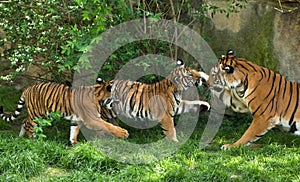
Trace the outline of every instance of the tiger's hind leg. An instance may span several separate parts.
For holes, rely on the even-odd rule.
[[[73,122],[70,128],[70,137],[69,142],[70,140],[71,145],[80,143],[77,141],[77,137],[80,131],[81,125],[73,124]]]
[[[103,131],[106,133],[110,134],[118,138],[127,138],[129,135],[128,131],[118,126],[116,126],[110,123],[105,121],[105,120],[99,118],[96,120],[88,119],[90,120],[85,119],[84,121],[85,126],[89,129],[96,130],[97,132],[102,130]]]
[[[23,137],[24,136],[26,132],[25,128],[25,124],[24,123],[21,125],[21,129],[19,133],[19,137]]]
[[[27,135],[29,138],[34,137],[35,137],[34,128],[37,124],[32,121],[32,119],[28,118],[27,118],[23,120],[20,132],[19,133],[19,137],[23,137],[25,134],[26,132],[27,134]]]
[[[168,139],[172,140],[170,141],[178,142],[176,135],[176,131],[174,125],[173,117],[169,116],[164,116],[161,120],[160,122],[162,129],[163,127],[164,133]]]
[[[274,127],[275,127],[275,123],[272,120],[272,119],[267,120],[263,117],[261,117],[255,118],[255,116],[250,126],[249,127],[240,139],[233,144],[226,144],[221,147],[221,149],[225,149],[224,150],[237,147],[243,145],[249,145],[260,138],[265,134],[271,129]]]

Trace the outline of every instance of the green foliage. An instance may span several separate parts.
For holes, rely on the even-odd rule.
[[[228,17],[233,13],[238,13],[241,9],[245,9],[248,2],[248,0],[225,0],[227,1],[227,5],[226,8],[220,8],[219,6],[211,4],[205,4],[201,5],[200,10],[199,12],[198,10],[197,16],[203,16],[203,13],[208,12],[208,11],[211,12],[211,17],[218,13],[223,14],[225,14],[227,18]]]
[[[221,127],[215,138],[210,145],[202,150],[199,149],[199,142],[206,124],[208,113],[200,113],[198,123],[193,133],[184,145],[173,154],[162,159],[149,164],[131,164],[118,162],[109,157],[117,152],[112,148],[113,153],[109,155],[102,153],[100,149],[91,142],[82,140],[82,143],[68,148],[69,127],[65,125],[67,122],[52,121],[51,124],[60,129],[62,135],[57,135],[54,127],[48,127],[49,129],[43,130],[43,134],[47,135],[47,139],[41,140],[31,140],[25,137],[19,139],[18,134],[22,120],[18,120],[16,125],[10,123],[11,127],[2,128],[0,135],[0,181],[120,181],[124,180],[139,181],[299,181],[299,165],[300,155],[299,151],[300,141],[300,137],[276,130],[272,130],[255,143],[263,144],[258,148],[242,147],[226,151],[220,150],[220,146],[226,143],[231,143],[237,140],[244,132],[248,127],[251,121],[252,117],[244,114],[239,114],[231,116],[225,116]],[[137,144],[149,143],[163,138],[164,136],[160,127],[157,126],[146,130],[128,128],[130,135],[126,142]],[[15,93],[16,97],[8,102],[0,97],[1,105],[8,105],[9,110],[14,110],[19,96]],[[151,161],[147,153],[140,153],[137,157],[141,159]],[[8,90],[0,89],[0,94],[11,92],[11,89]],[[108,143],[112,140],[109,138],[103,139],[99,138],[104,143]],[[127,152],[122,158],[130,157],[131,153]],[[142,148],[137,146],[137,150],[143,151]],[[114,139],[114,142],[121,141],[120,139]],[[123,151],[130,150],[130,149],[124,147]],[[165,151],[157,150],[157,154]],[[168,145],[172,146],[174,145],[171,141]],[[164,150],[169,151],[168,146]],[[54,114],[54,118],[59,115]]]
[[[89,142],[85,142],[75,146],[67,147],[62,136],[58,138],[48,136],[47,140],[37,140],[33,141],[26,138],[19,139],[16,132],[5,131],[0,133],[0,159],[1,157],[0,166],[0,181],[121,181],[125,179],[135,181],[300,181],[298,163],[300,159],[299,148],[300,141],[299,137],[290,135],[289,133],[282,133],[277,130],[271,131],[258,142],[263,143],[263,147],[257,148],[242,147],[226,151],[221,151],[220,146],[225,143],[229,143],[241,136],[251,119],[240,115],[235,117],[226,117],[217,136],[211,145],[202,150],[199,149],[199,142],[204,126],[205,117],[201,116],[199,123],[195,131],[188,141],[178,150],[173,154],[150,164],[130,164],[117,162],[109,158],[109,156],[102,154],[99,149]],[[129,142],[138,143],[148,142],[151,138],[155,140],[157,131],[149,135],[145,136],[139,131],[131,131],[130,135]],[[244,125],[238,127],[237,120],[245,121]],[[68,127],[64,132],[68,133]],[[146,156],[140,155],[141,158]]]
[[[87,52],[91,50],[90,43],[97,41],[99,35],[111,27],[123,22],[140,18],[147,18],[153,21],[161,19],[171,19],[177,22],[189,24],[181,14],[192,15],[189,19],[192,23],[196,18],[204,18],[198,14],[204,15],[206,11],[213,10],[213,13],[226,13],[226,15],[235,12],[244,7],[245,0],[239,0],[229,1],[227,9],[223,10],[216,6],[202,4],[198,7],[194,6],[188,1],[177,2],[167,1],[147,1],[139,2],[120,0],[122,1],[108,0],[104,1],[96,0],[91,1],[87,0],[63,1],[56,0],[42,1],[21,0],[10,2],[4,2],[0,4],[0,17],[3,21],[0,22],[0,31],[1,37],[0,46],[5,47],[4,52],[1,48],[2,59],[9,63],[9,66],[0,78],[3,80],[11,80],[16,76],[25,71],[30,65],[34,65],[44,69],[38,76],[44,76],[58,82],[62,82],[66,77],[70,77],[72,72],[82,67],[86,69],[91,68],[88,57],[79,59],[82,53]],[[116,71],[129,60],[142,55],[150,54],[158,54],[176,58],[177,48],[165,42],[151,40],[142,42],[129,44],[121,48],[111,55],[107,63],[103,67],[104,72],[108,73],[107,78],[111,78]],[[117,44],[119,40],[115,40],[112,45]],[[126,38],[130,41],[130,35]]]
[[[60,112],[56,111],[58,112],[52,112],[48,115],[46,117],[42,118],[35,117],[34,122],[38,124],[35,126],[34,127],[34,131],[37,138],[37,139],[41,139],[46,138],[46,135],[44,133],[44,129],[45,127],[52,126],[52,123],[57,120],[61,119],[61,115]]]

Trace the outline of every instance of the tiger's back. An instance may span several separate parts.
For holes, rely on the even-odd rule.
[[[68,116],[74,114],[74,111],[71,102],[71,98],[73,98],[73,93],[70,87],[66,86],[66,85],[49,82],[50,83],[43,83],[35,85],[32,86],[27,88],[23,93],[21,97],[22,98],[27,101],[25,102],[30,119],[34,119],[35,115],[37,117],[41,117],[45,115],[48,113],[56,111],[60,111],[62,115]]]

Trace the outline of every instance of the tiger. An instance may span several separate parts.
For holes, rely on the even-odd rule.
[[[284,76],[269,69],[258,65],[243,58],[235,58],[233,50],[228,50],[227,55],[219,59],[215,66],[211,69],[210,76],[208,83],[213,89],[215,86],[219,87],[223,86],[224,90],[218,90],[222,92],[215,90],[213,91],[216,95],[227,94],[227,102],[224,98],[225,104],[235,108],[237,112],[250,112],[253,117],[252,123],[239,140],[232,144],[224,144],[221,148],[225,150],[243,145],[250,145],[259,139],[275,126],[281,126],[287,131],[296,135],[300,135],[300,112],[299,101],[300,83],[288,81]],[[240,110],[231,104],[234,103],[242,108]],[[228,102],[228,97],[230,101]]]
[[[114,98],[117,98],[117,102],[112,103],[112,107],[117,116],[124,116],[128,118],[133,118],[141,120],[149,120],[156,121],[160,124],[167,139],[176,142],[178,142],[174,125],[174,115],[190,112],[196,112],[204,109],[209,110],[210,106],[208,102],[197,100],[190,101],[182,99],[183,91],[195,85],[201,85],[203,81],[207,81],[209,76],[203,72],[186,67],[181,59],[178,59],[177,64],[173,71],[164,79],[158,82],[152,84],[148,84],[135,81],[125,80],[114,80],[115,87],[112,90],[112,94]]]
[[[121,138],[128,138],[128,131],[118,126],[116,126],[108,122],[101,116],[103,108],[110,109],[111,105],[114,101],[113,97],[111,95],[111,91],[114,86],[113,81],[105,82],[99,77],[96,84],[92,86],[81,86],[76,88],[72,88],[66,85],[52,82],[40,83],[29,87],[24,90],[18,102],[18,106],[13,115],[6,115],[3,111],[3,106],[0,107],[0,117],[7,122],[15,120],[19,115],[25,104],[27,108],[28,117],[24,119],[19,135],[19,137],[23,137],[27,133],[28,137],[35,137],[34,128],[38,124],[34,122],[35,117],[40,118],[47,115],[52,112],[59,111],[64,119],[71,120],[70,135],[69,140],[71,144],[78,144],[77,138],[81,126],[83,125],[89,129],[99,131],[103,131],[116,137]]]

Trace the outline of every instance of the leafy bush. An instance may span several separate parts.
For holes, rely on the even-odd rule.
[[[20,0],[11,2],[4,2],[0,4],[0,16],[3,21],[0,22],[0,48],[1,60],[6,68],[3,68],[2,80],[10,81],[22,72],[24,76],[33,76],[23,73],[29,66],[35,66],[40,68],[41,72],[35,73],[37,77],[58,82],[62,82],[66,79],[70,80],[74,71],[78,69],[78,62],[85,68],[90,68],[89,61],[79,58],[82,53],[90,49],[89,44],[95,40],[97,36],[111,27],[123,22],[140,18],[148,18],[153,20],[162,19],[169,19],[186,24],[189,24],[200,18],[204,17],[206,11],[211,10],[215,13],[226,13],[226,15],[235,12],[244,7],[245,0],[238,0],[228,1],[229,5],[226,9],[222,9],[216,6],[200,3],[196,5],[189,1],[176,2],[170,1],[143,1],[107,0],[103,1],[97,0],[77,0],[73,1],[69,0],[62,1],[58,0],[37,1],[25,0]],[[114,73],[127,61],[136,57],[150,53],[165,55],[176,59],[178,51],[176,47],[165,42],[149,40],[141,43],[133,43],[121,48],[111,55],[108,62],[104,65],[103,71],[110,74]]]
[[[44,133],[44,128],[48,126],[52,126],[52,123],[56,120],[57,120],[61,119],[61,115],[60,112],[56,111],[58,112],[52,112],[47,116],[43,118],[41,118],[35,117],[34,122],[38,124],[35,126],[34,127],[34,131],[37,138],[38,139],[46,138],[46,135]]]

